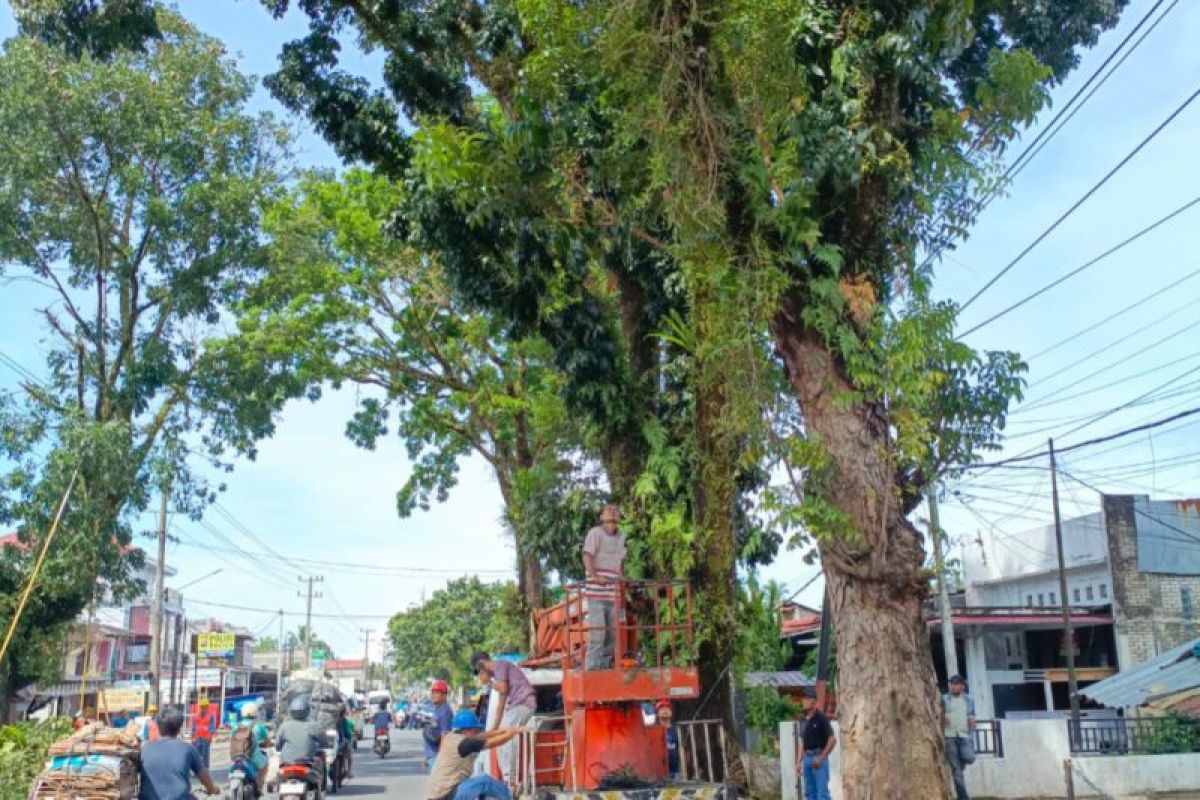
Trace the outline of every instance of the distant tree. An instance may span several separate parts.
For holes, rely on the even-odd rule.
[[[28,375],[14,394],[0,395],[0,523],[17,529],[21,545],[6,552],[0,575],[0,627],[7,625],[60,499],[76,475],[62,525],[0,676],[3,694],[34,677],[22,662],[37,649],[21,645],[73,618],[103,590],[120,597],[140,589],[133,578],[143,556],[131,546],[135,515],[168,486],[175,508],[197,515],[214,491],[191,470],[197,460],[217,461],[228,450],[254,455],[255,442],[273,431],[273,414],[306,385],[303,375],[263,372],[257,353],[229,335],[222,317],[265,262],[259,225],[264,207],[282,187],[287,134],[274,120],[245,110],[254,84],[238,73],[219,42],[199,34],[177,16],[162,11],[156,21],[162,35],[144,49],[117,49],[103,61],[25,36],[6,41],[0,60],[0,275],[35,282],[46,291],[42,333],[46,379]]]
[[[395,654],[395,667],[403,681],[418,681],[434,677],[469,685],[472,681],[469,660],[472,653],[481,649],[494,653],[517,651],[524,639],[525,618],[520,612],[520,598],[514,583],[484,584],[475,576],[451,580],[444,588],[437,590],[422,606],[394,615],[387,628]]]
[[[335,660],[337,657],[331,645],[320,637],[317,632],[313,630],[310,645],[312,653],[324,652],[326,660]],[[287,639],[292,643],[297,654],[302,660],[304,652],[304,639],[306,627],[300,624],[295,634],[288,634]]]
[[[276,652],[280,649],[278,640],[271,636],[265,636],[255,641],[253,648],[254,652]]]

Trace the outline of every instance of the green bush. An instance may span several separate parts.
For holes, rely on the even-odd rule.
[[[33,781],[42,770],[47,759],[48,748],[54,742],[68,735],[72,727],[70,719],[61,717],[52,719],[45,723],[23,722],[0,728],[0,800],[26,800]]]
[[[1171,714],[1158,720],[1147,729],[1147,735],[1143,746],[1146,752],[1153,754],[1168,753],[1189,753],[1200,749],[1200,730],[1196,721]]]
[[[800,709],[794,702],[778,694],[775,689],[766,687],[751,687],[746,690],[746,717],[748,725],[759,733],[754,747],[757,755],[775,756],[779,754],[778,732],[780,723],[785,720],[796,719],[800,714]]]

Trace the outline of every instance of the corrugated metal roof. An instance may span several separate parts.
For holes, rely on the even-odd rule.
[[[1158,656],[1080,690],[1081,694],[1098,703],[1113,708],[1128,708],[1140,706],[1159,697],[1173,694],[1200,686],[1200,664],[1193,652],[1200,640],[1193,640],[1163,653]]]
[[[814,680],[797,671],[780,671],[778,672],[750,672],[746,674],[745,682],[747,686],[800,688],[816,686]]]

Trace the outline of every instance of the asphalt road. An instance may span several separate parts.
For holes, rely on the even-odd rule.
[[[391,731],[392,750],[382,760],[373,752],[370,738],[363,738],[354,754],[353,777],[336,795],[327,795],[327,799],[364,797],[393,798],[400,800],[418,800],[425,797],[427,775],[421,770],[422,742],[419,731]],[[212,776],[222,791],[226,785],[228,761],[227,752],[217,753],[214,748],[212,768]],[[205,794],[200,790],[195,795],[204,800]]]

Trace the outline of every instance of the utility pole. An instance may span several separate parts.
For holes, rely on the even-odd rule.
[[[363,688],[364,694],[370,691],[370,678],[369,655],[369,650],[372,631],[368,629],[360,629],[365,638],[363,671],[364,675],[364,681]]]
[[[304,634],[305,668],[310,670],[312,665],[311,652],[311,627],[312,601],[314,597],[321,598],[319,591],[314,595],[313,584],[323,582],[323,576],[309,576],[308,578],[300,577],[299,581],[307,583],[307,593],[299,591],[298,596],[306,597],[306,620]]]
[[[157,539],[157,558],[155,570],[155,595],[151,612],[150,631],[151,636],[149,673],[150,687],[150,706],[160,707],[161,699],[160,687],[163,637],[164,587],[168,503],[169,489],[165,484],[162,491]]]
[[[182,682],[180,673],[182,669],[180,659],[183,616],[179,614],[175,618],[173,646],[171,660],[171,672],[168,703],[174,705],[177,701],[177,684]]]
[[[942,545],[942,531],[940,527],[937,497],[937,488],[936,483],[927,487],[927,498],[929,513],[929,529],[935,560],[935,565],[939,590],[939,599],[941,623],[941,633],[947,680],[958,671],[958,662],[953,620]]]
[[[281,608],[279,611],[279,636],[276,655],[277,669],[276,697],[278,703],[278,698],[282,697],[283,650],[284,646],[284,613]]]
[[[1071,741],[1072,745],[1079,741],[1080,731],[1080,707],[1075,659],[1073,630],[1068,601],[1068,590],[1057,484],[1057,470],[1053,438],[1049,438],[1048,443],[1052,489],[1053,514],[1057,553],[1060,596],[1064,642],[1064,650],[1066,655],[1071,716]]]

